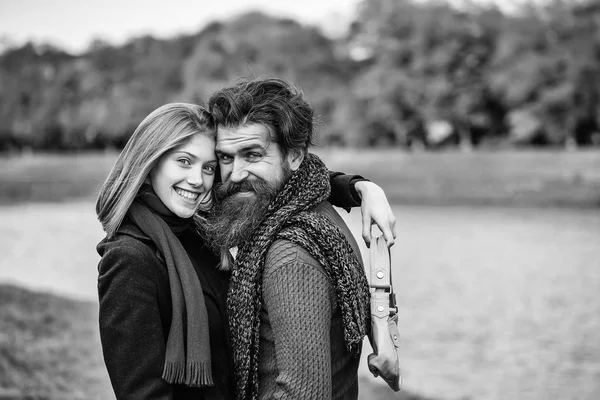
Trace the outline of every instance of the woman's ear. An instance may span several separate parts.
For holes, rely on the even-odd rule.
[[[298,149],[292,149],[288,152],[287,156],[287,160],[289,164],[292,171],[296,171],[299,167],[304,158],[305,154],[306,153],[302,150]]]

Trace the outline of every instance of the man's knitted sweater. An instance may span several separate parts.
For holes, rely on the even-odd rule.
[[[276,240],[267,253],[263,278],[263,306],[261,312],[259,363],[260,384],[259,399],[358,399],[358,384],[357,373],[359,358],[353,357],[346,349],[341,311],[337,305],[335,290],[320,263],[305,249],[287,240]],[[362,264],[359,247],[344,221],[328,202],[323,202],[313,210],[325,216],[343,232]]]

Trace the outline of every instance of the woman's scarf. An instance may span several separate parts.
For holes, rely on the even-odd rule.
[[[163,258],[167,268],[169,279],[172,302],[172,319],[166,345],[165,363],[163,369],[162,378],[172,384],[181,384],[198,387],[213,385],[207,310],[201,285],[191,260],[176,235],[189,227],[193,218],[185,219],[177,217],[165,206],[149,185],[144,185],[138,196],[129,209],[128,214],[136,225],[154,242]]]
[[[227,304],[233,348],[238,399],[256,399],[258,395],[258,370],[260,313],[262,305],[262,275],[268,250],[276,239],[286,239],[306,249],[324,268],[335,290],[344,325],[344,337],[347,350],[359,356],[363,338],[367,333],[370,323],[369,301],[370,297],[368,284],[363,267],[341,230],[322,215],[309,210],[328,198],[331,190],[327,168],[316,155],[308,154],[277,196],[268,207],[263,222],[256,228],[251,237],[239,250],[233,266]]]

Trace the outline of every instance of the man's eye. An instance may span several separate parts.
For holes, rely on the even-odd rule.
[[[223,163],[228,163],[232,161],[232,157],[228,155],[222,154],[219,155],[219,160]]]
[[[185,158],[179,158],[181,159],[176,160],[180,163],[187,166],[191,165],[191,161],[189,159]]]
[[[254,161],[260,158],[261,156],[261,154],[259,153],[253,152],[246,154],[246,158],[250,161]]]

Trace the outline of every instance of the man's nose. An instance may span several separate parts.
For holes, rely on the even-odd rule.
[[[241,182],[247,178],[249,174],[246,168],[246,164],[244,161],[238,160],[234,160],[233,162],[231,175],[230,176],[230,180],[235,183],[237,183]]]

